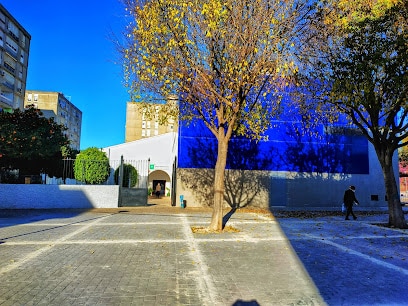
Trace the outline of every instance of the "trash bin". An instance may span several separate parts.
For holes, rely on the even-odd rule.
[[[185,207],[185,204],[184,195],[180,195],[180,207],[183,208]]]

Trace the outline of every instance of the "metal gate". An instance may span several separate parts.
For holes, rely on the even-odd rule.
[[[122,156],[118,169],[119,169],[116,173],[117,178],[113,177],[117,182],[119,186],[119,197],[118,206],[121,207],[143,206],[147,206],[148,200],[148,186],[149,164],[149,160],[124,160]],[[136,173],[137,178],[135,178],[135,169]]]

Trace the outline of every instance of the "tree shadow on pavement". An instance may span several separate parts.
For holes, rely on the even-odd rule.
[[[234,302],[235,303],[231,305],[233,306],[260,306],[260,304],[255,300],[246,301],[242,300],[238,300]]]
[[[223,230],[225,228],[226,224],[228,221],[236,211],[238,209],[236,208],[231,208],[231,210],[223,217],[222,226]]]

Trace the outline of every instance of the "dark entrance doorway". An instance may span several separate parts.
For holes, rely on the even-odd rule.
[[[153,180],[153,187],[154,195],[156,195],[156,190],[157,184],[160,184],[161,188],[160,195],[161,196],[165,195],[165,192],[166,180]]]

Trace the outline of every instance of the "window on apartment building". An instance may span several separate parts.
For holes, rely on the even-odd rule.
[[[18,108],[19,105],[23,105],[23,101],[24,102],[22,98],[21,97],[17,95],[16,97],[15,95],[15,101],[14,106],[15,104]]]
[[[13,101],[14,97],[13,98],[13,94],[12,92],[8,92],[2,91],[4,92],[0,92],[0,96],[1,96],[7,99],[8,100],[9,100]]]
[[[20,61],[23,65],[24,63],[24,59],[25,55],[23,50],[21,50]]]
[[[142,129],[145,129],[146,127],[146,121],[142,121]]]
[[[149,137],[151,136],[150,130],[146,130],[146,136]]]
[[[38,101],[38,94],[34,94],[34,101]]]
[[[150,129],[151,127],[151,123],[149,120],[147,123],[147,129]]]
[[[154,124],[155,129],[158,129],[159,125],[158,121],[155,121],[155,126]]]
[[[31,93],[27,95],[27,99],[28,101],[32,101],[32,94]]]
[[[8,27],[8,29],[17,39],[19,35],[19,31],[18,28],[14,23],[9,20]]]
[[[155,136],[159,135],[159,134],[158,130],[154,130],[154,134]]]
[[[7,37],[6,36],[6,40],[5,42],[8,47],[14,52],[17,53],[18,51],[18,46],[11,38]],[[14,57],[16,55],[15,53]]]
[[[12,62],[8,61],[9,60],[4,60],[4,65],[8,70],[9,71],[13,73],[15,73],[15,67]]]
[[[14,84],[15,80],[15,77],[6,71],[5,70],[4,76],[6,80],[9,84]]]
[[[142,137],[145,137],[146,135],[146,130],[142,130],[142,134],[141,132]]]

